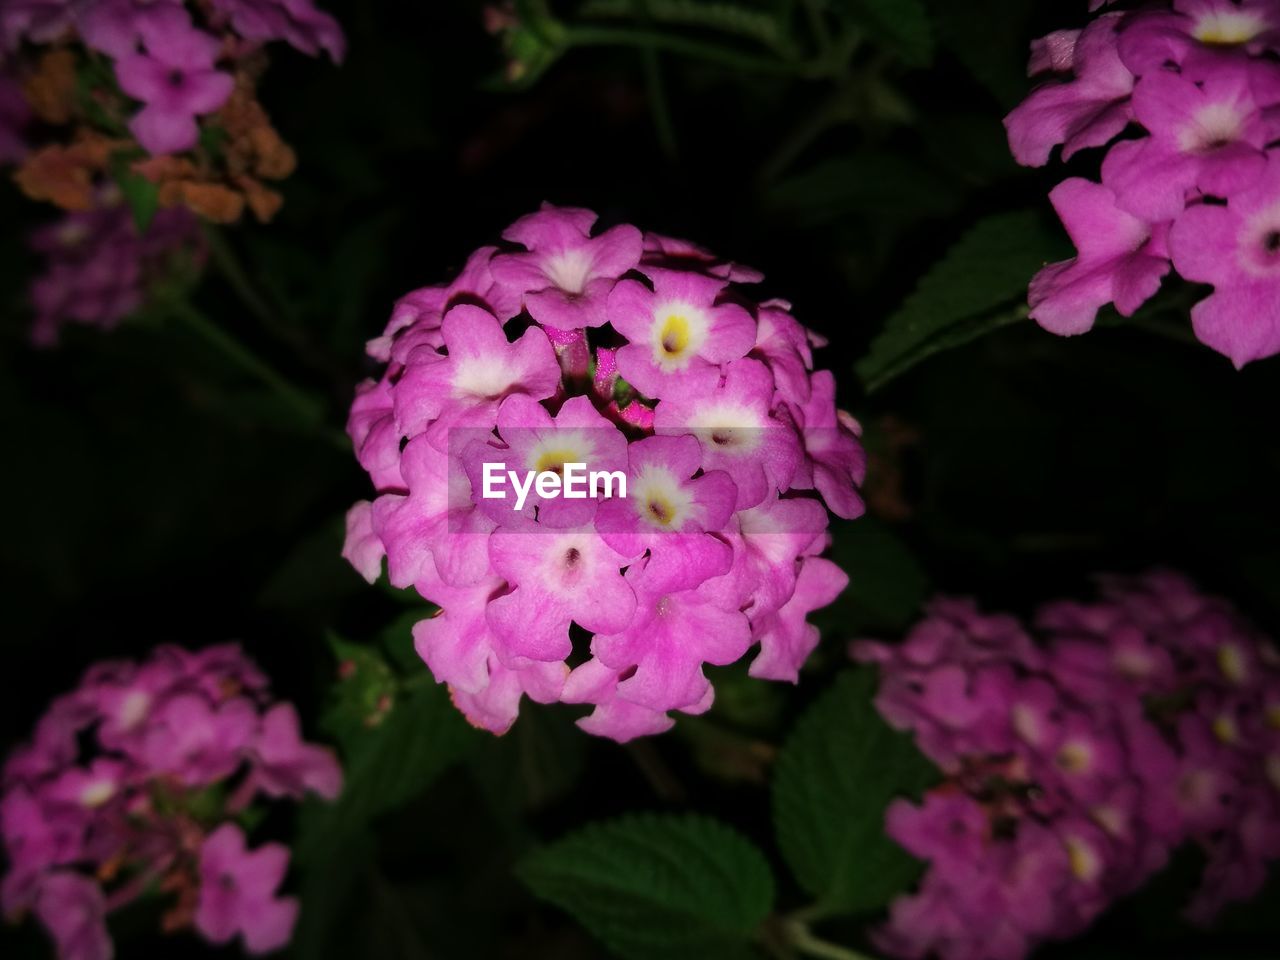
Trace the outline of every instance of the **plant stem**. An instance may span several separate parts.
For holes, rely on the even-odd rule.
[[[801,953],[826,960],[874,960],[869,956],[821,939],[813,935],[805,923],[792,919],[785,922],[785,930],[788,942],[793,948]]]
[[[784,76],[795,75],[810,77],[821,75],[820,65],[808,62],[790,63],[746,53],[688,37],[651,30],[641,30],[629,27],[595,26],[574,25],[565,28],[563,38],[566,47],[635,47],[661,50],[704,60],[747,72]]]
[[[808,148],[830,129],[852,118],[854,113],[848,91],[842,88],[837,90],[793,131],[779,142],[777,147],[763,164],[758,175],[758,182],[764,187],[777,181]]]
[[[661,67],[660,53],[653,45],[641,49],[641,57],[646,86],[647,97],[658,141],[668,160],[676,159],[678,149],[674,125],[664,86]],[[632,0],[632,6],[641,22],[647,27],[653,23],[647,0]]]
[[[185,299],[171,301],[166,305],[170,314],[217,349],[230,361],[269,389],[307,426],[320,430],[344,451],[349,445],[345,436],[333,432],[326,427],[321,406],[315,399],[294,385],[223,328],[211,320]]]
[[[687,800],[687,793],[679,780],[667,765],[653,745],[643,740],[636,740],[625,744],[624,748],[629,754],[658,797],[664,801],[674,803],[681,803]]]
[[[266,324],[274,325],[276,321],[276,314],[257,291],[230,244],[219,229],[202,221],[202,230],[213,260],[216,266],[245,305],[257,318]]]
[[[821,56],[825,58],[830,56],[832,48],[832,39],[823,14],[816,0],[801,0],[808,22],[810,32]]]

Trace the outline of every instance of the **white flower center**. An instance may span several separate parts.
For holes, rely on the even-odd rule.
[[[110,780],[98,780],[89,784],[81,791],[79,799],[81,805],[87,808],[94,808],[99,807],[109,801],[115,793],[115,786]]]
[[[504,362],[491,358],[467,357],[458,359],[453,376],[453,393],[456,398],[465,399],[497,399],[503,396],[517,378]]]
[[[1237,262],[1243,270],[1254,277],[1271,278],[1280,272],[1280,202],[1255,214],[1243,225],[1238,234]],[[1242,680],[1245,662],[1239,650],[1224,648],[1218,654],[1218,663],[1224,675],[1236,682]],[[1240,673],[1240,678],[1232,677],[1233,673]]]
[[[544,267],[544,273],[554,286],[567,294],[578,295],[584,291],[592,269],[592,257],[585,249],[575,249],[558,254],[550,258]]]
[[[1041,734],[1041,729],[1038,717],[1033,709],[1025,704],[1015,704],[1011,711],[1011,724],[1016,734],[1025,742],[1033,746],[1039,743]]]
[[[693,507],[693,498],[670,470],[660,465],[649,465],[644,468],[634,480],[630,492],[637,514],[650,525],[661,530],[677,531],[683,527]]]
[[[594,446],[587,437],[576,431],[562,431],[538,441],[530,450],[527,464],[527,468],[537,473],[552,472],[563,475],[564,464],[577,463],[585,464],[590,468]]]
[[[151,704],[151,697],[143,691],[135,690],[126,695],[120,707],[118,718],[118,723],[122,730],[129,730],[134,728],[144,719],[148,712]]]
[[[1229,102],[1218,102],[1209,104],[1197,111],[1192,120],[1179,131],[1179,145],[1184,152],[1195,153],[1211,151],[1238,140],[1243,133],[1245,116],[1238,104]]]
[[[1241,10],[1214,10],[1206,13],[1196,22],[1192,30],[1192,35],[1203,43],[1213,45],[1236,45],[1246,43],[1263,33],[1267,27],[1265,19],[1256,12]]]
[[[711,406],[695,415],[688,426],[707,448],[737,455],[748,453],[756,449],[761,444],[764,425],[756,412],[745,405],[727,402]]]

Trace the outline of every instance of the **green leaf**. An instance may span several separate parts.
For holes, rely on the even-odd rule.
[[[625,960],[729,960],[754,956],[751,940],[773,906],[773,877],[762,853],[735,831],[714,819],[698,816],[641,815],[594,824],[530,854],[517,866],[517,874],[535,894],[572,914],[591,933]]]
[[[511,730],[468,758],[468,767],[482,793],[496,811],[513,821],[518,821],[526,811],[539,809],[570,793],[580,780],[586,768],[587,737],[576,727],[567,713],[542,709],[523,710]]]
[[[351,757],[347,758],[347,783],[340,800],[333,809],[344,819],[366,821],[407,801],[423,791],[445,768],[460,758],[473,741],[474,733],[452,704],[443,685],[427,682],[404,691],[382,723],[370,731]]]
[[[293,950],[299,957],[312,960],[334,956],[333,944],[336,926],[340,919],[346,922],[353,903],[359,903],[367,909],[367,903],[361,903],[374,868],[376,844],[370,831],[360,829],[342,833],[328,842],[321,861],[304,862],[301,881],[301,911],[294,935]]]
[[[947,215],[958,209],[961,199],[955,183],[933,165],[906,151],[861,148],[852,152],[831,157],[777,184],[765,197],[769,208],[785,216],[798,227],[810,229],[854,218],[867,222],[878,230],[914,223],[927,218]]]
[[[1025,210],[991,216],[978,222],[933,266],[899,310],[888,319],[881,334],[872,342],[869,354],[855,365],[868,390],[873,390],[933,353],[970,341],[999,326],[1024,318],[1026,307],[1022,304],[1029,279],[1047,262],[1066,255],[1059,232],[1048,230],[1038,212]]]
[[[429,619],[439,613],[439,608],[417,598],[419,602],[395,618],[379,635],[379,643],[396,669],[409,678],[425,677],[427,668],[416,650],[412,629],[420,622]]]
[[[341,554],[345,528],[343,515],[335,515],[314,532],[295,543],[282,555],[272,575],[259,592],[258,601],[265,608],[289,615],[321,629],[327,624],[334,622],[344,601],[367,590],[367,585]]]
[[[864,516],[855,521],[838,521],[832,528],[833,544],[830,556],[850,577],[850,584],[834,603],[813,615],[813,621],[824,634],[876,633],[902,630],[918,617],[920,608],[930,591],[930,583],[927,575],[908,547],[887,524],[873,516]]]
[[[908,736],[895,732],[881,720],[872,703],[876,680],[874,671],[866,668],[844,672],[802,717],[778,759],[773,790],[774,819],[780,849],[802,886],[817,898],[817,913],[824,915],[865,912],[879,908],[913,882],[920,865],[884,833],[884,812],[897,795],[917,796],[937,775],[932,765],[921,756]]]
[[[434,684],[424,672],[424,681],[402,686],[391,704],[378,703],[380,721],[359,729],[349,724],[342,727],[345,776],[344,790],[334,804],[312,803],[305,810],[299,849],[301,858],[325,859],[347,834],[364,829],[374,818],[408,802],[425,791],[442,771],[460,759],[475,741],[475,735],[450,702],[445,687]],[[382,671],[372,665],[381,660],[374,653],[357,660],[356,676],[362,668],[375,671],[375,681]],[[341,655],[353,655],[354,644],[335,646]],[[333,727],[332,711],[326,719],[329,727]]]
[[[123,197],[131,212],[138,234],[145,235],[159,207],[158,187],[153,183],[131,169],[131,163],[134,158],[126,152],[116,154],[111,158],[110,165],[112,176],[119,187]]]
[[[1032,24],[1037,12],[1036,5],[1020,0],[967,0],[962,5],[950,0],[928,0],[936,24],[939,44],[949,50],[980,84],[993,94],[1002,106],[1010,108],[1027,94],[1032,86],[1025,73],[1029,49],[1028,38],[1034,35]]]
[[[932,60],[934,49],[933,27],[924,0],[837,0],[835,5],[847,12],[855,22],[866,28],[880,41],[895,51],[907,63],[914,66],[925,66]]]
[[[642,5],[633,0],[589,0],[578,9],[579,16],[588,18],[641,20],[656,23],[704,28],[753,40],[779,51],[792,52],[794,46],[785,32],[782,21],[773,11],[759,10],[737,4],[712,0],[646,0]]]
[[[368,732],[381,724],[394,706],[397,692],[397,678],[386,662],[375,649],[330,635],[327,640],[338,665],[338,679],[329,692],[329,702],[320,722],[323,729],[339,741],[347,751],[364,748]]]

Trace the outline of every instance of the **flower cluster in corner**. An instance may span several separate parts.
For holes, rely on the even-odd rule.
[[[812,348],[823,341],[796,321],[783,300],[755,301],[743,289],[760,276],[692,245],[622,225],[594,232],[595,213],[547,205],[505,230],[506,247],[481,247],[452,282],[411,292],[397,303],[385,333],[368,345],[384,372],[360,386],[347,429],[379,496],[350,510],[345,554],[371,582],[379,576],[385,554],[391,584],[415,590],[441,610],[414,629],[418,653],[472,723],[500,734],[515,720],[521,698],[595,705],[582,728],[620,741],[669,729],[670,711],[705,712],[714,695],[703,666],[730,664],[759,644],[750,672],[756,677],[792,681],[819,638],[805,617],[838,596],[848,578],[820,554],[828,544],[827,509],[851,518],[864,510],[857,490],[866,464],[855,421],[836,408],[834,375],[812,369]],[[483,499],[478,466],[483,460],[531,470],[579,462],[627,472],[634,482],[626,497],[571,500],[533,497],[524,511]]]
[[[1280,156],[1273,147],[1280,127],[1280,4],[1273,0],[1174,0],[1171,6],[1104,12],[1082,30],[1062,30],[1032,43],[1031,74],[1054,73],[1004,120],[1013,154],[1020,163],[1041,167],[1059,144],[1064,161],[1079,150],[1111,144],[1101,164],[1100,184],[1077,176],[1063,181],[1049,195],[1079,253],[1073,260],[1046,266],[1030,283],[1031,316],[1049,331],[1070,336],[1091,328],[1099,308],[1109,303],[1127,317],[1154,294],[1171,268],[1185,280],[1214,287],[1190,312],[1196,337],[1240,366],[1280,351]]]
[[[55,699],[36,727],[33,739],[9,756],[0,779],[0,829],[11,867],[0,882],[0,904],[10,918],[32,911],[53,937],[61,960],[109,960],[114,950],[104,922],[107,914],[156,891],[174,899],[162,922],[166,931],[193,928],[212,943],[227,943],[239,936],[249,953],[271,952],[289,941],[298,910],[297,900],[277,894],[290,860],[288,849],[277,842],[248,848],[243,824],[251,821],[265,798],[338,795],[342,773],[330,750],[301,740],[298,715],[290,703],[271,701],[264,676],[236,645],[224,645],[193,653],[174,647],[158,647],[145,662],[102,662],[89,668],[76,690]]]
[[[1280,659],[1270,639],[1259,634],[1224,600],[1204,595],[1180,575],[1158,572],[1134,578],[1103,578],[1098,602],[1054,602],[1040,609],[1031,633],[1014,617],[984,615],[968,600],[938,600],[900,646],[857,641],[854,658],[880,664],[882,682],[876,705],[891,726],[913,732],[919,747],[944,771],[945,781],[916,804],[898,799],[887,812],[889,835],[930,866],[917,892],[897,899],[876,939],[886,952],[905,959],[938,954],[944,960],[1020,960],[1042,942],[1078,935],[1112,903],[1146,883],[1184,843],[1200,846],[1208,864],[1187,913],[1194,922],[1209,922],[1223,906],[1259,892],[1270,860],[1280,857]]]
[[[139,232],[134,219],[114,185],[102,189],[95,206],[87,211],[66,213],[62,218],[31,233],[30,247],[45,259],[44,271],[31,282],[30,298],[36,314],[31,337],[36,346],[55,345],[64,326],[74,324],[109,330],[147,304],[149,292],[162,283],[177,282],[198,272],[207,254],[195,217],[182,207],[158,211],[145,232]]]
[[[293,150],[280,138],[256,96],[256,84],[266,66],[265,44],[280,40],[307,54],[343,58],[345,40],[335,20],[305,0],[0,0],[0,165],[14,167],[14,180],[29,198],[56,206],[70,214],[36,244],[51,259],[49,276],[64,275],[67,264],[80,259],[95,267],[111,262],[128,275],[152,272],[154,250],[167,240],[180,253],[200,252],[197,218],[223,224],[238,221],[246,210],[265,223],[281,208],[282,196],[266,184],[286,178],[297,164]],[[116,324],[129,311],[101,308],[112,302],[136,304],[138,289],[122,280],[117,291],[89,293],[87,306],[79,303],[50,312],[48,290],[33,290],[39,313],[36,338],[45,343],[62,323]],[[112,212],[97,219],[116,223],[118,231],[84,230],[85,221],[104,209],[133,208],[133,221]],[[74,288],[96,288],[102,279],[96,274],[75,278]],[[76,236],[73,244],[48,243],[49,236]],[[121,241],[121,250],[104,249],[109,240]]]

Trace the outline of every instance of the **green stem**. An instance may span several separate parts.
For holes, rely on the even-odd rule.
[[[814,936],[803,922],[795,920],[788,920],[785,926],[787,940],[794,949],[803,954],[825,960],[874,960],[867,955],[829,942]]]
[[[805,62],[789,63],[741,52],[688,37],[651,30],[640,30],[630,27],[590,26],[575,25],[565,28],[562,40],[567,47],[637,47],[664,51],[704,60],[747,72],[786,76],[797,75],[807,77],[819,76],[822,72],[820,65]]]
[[[659,798],[666,802],[681,803],[687,800],[687,792],[679,780],[670,769],[652,744],[642,740],[633,740],[623,746]]]
[[[851,102],[849,90],[842,86],[837,90],[793,131],[781,140],[776,148],[761,167],[758,177],[760,185],[765,186],[773,183],[828,130],[853,118],[855,112]]]
[[[657,137],[664,154],[669,159],[675,159],[678,151],[675,129],[662,77],[660,54],[656,47],[650,46],[640,51],[646,86],[647,97]],[[641,22],[647,27],[653,23],[647,0],[632,0],[631,6]]]
[[[260,321],[265,330],[283,344],[291,348],[304,363],[317,372],[332,379],[340,377],[340,371],[335,370],[330,360],[308,337],[306,332],[286,310],[274,305],[259,291],[226,235],[215,226],[202,221],[202,228],[214,265],[247,310]]]
[[[269,325],[274,325],[276,321],[276,314],[257,291],[230,244],[220,230],[210,224],[202,222],[203,232],[213,260],[216,266],[245,305],[258,319]]]
[[[349,444],[345,436],[330,431],[325,425],[322,410],[316,400],[295,386],[238,340],[185,300],[173,300],[167,305],[170,314],[196,333],[238,367],[268,388],[303,422],[311,428],[320,429],[340,448],[347,449]]]
[[[825,19],[824,14],[816,0],[801,0],[808,22],[810,32],[821,56],[825,58],[830,56],[832,49],[832,38]]]

